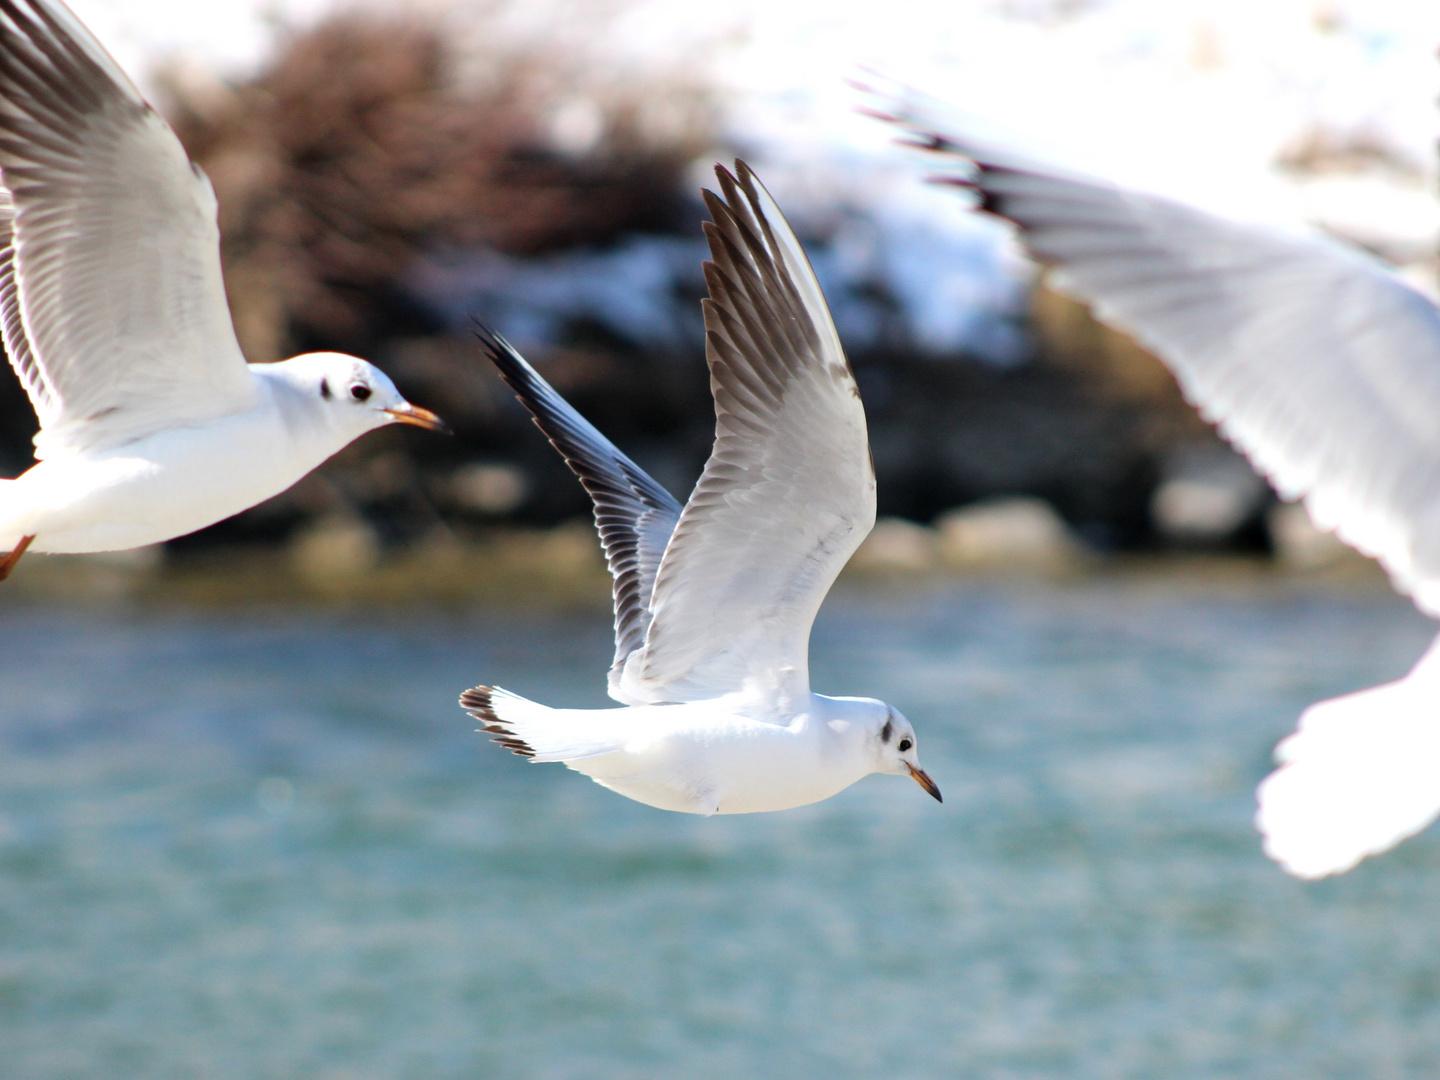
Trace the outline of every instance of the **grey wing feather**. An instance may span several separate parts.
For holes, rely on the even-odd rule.
[[[909,129],[926,148],[966,158],[972,171],[949,180],[978,192],[981,209],[1015,223],[1029,252],[1058,271],[1056,285],[1092,304],[1100,318],[1132,334],[1168,364],[1186,395],[1273,483],[1283,498],[1302,498],[1316,523],[1385,565],[1396,586],[1430,615],[1440,615],[1440,310],[1366,255],[1325,238],[1234,222],[1159,196],[1130,190],[1036,162],[1010,147],[937,127],[923,109],[902,103],[891,118]]]
[[[711,297],[704,302],[709,367],[716,414],[716,440],[707,465],[675,529],[655,581],[652,622],[644,647],[626,662],[621,689],[636,701],[685,701],[743,692],[797,708],[808,696],[808,639],[815,614],[839,572],[875,522],[875,486],[863,408],[822,294],[803,251],[774,202],[745,165],[737,162],[737,178],[717,167],[723,199],[705,192],[713,223],[705,226],[713,261],[705,265]]]
[[[0,336],[10,363],[26,392],[42,424],[52,423],[57,409],[25,334],[16,292],[14,236],[14,205],[7,190],[0,188]]]
[[[627,656],[642,646],[651,622],[651,602],[657,570],[682,511],[679,502],[578,413],[504,338],[477,321],[475,330],[486,353],[541,430],[564,457],[593,500],[596,525],[613,579],[616,649],[610,680],[612,696],[624,702],[618,691],[619,676]]]
[[[25,341],[22,377],[43,423],[38,449],[110,446],[170,426],[201,421],[248,407],[255,393],[231,324],[221,277],[214,197],[207,180],[194,168],[174,135],[79,21],[58,0],[0,0],[0,179],[12,198],[10,276],[0,295],[0,319],[9,346]]]

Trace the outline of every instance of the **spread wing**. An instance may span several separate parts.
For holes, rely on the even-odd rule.
[[[246,407],[255,393],[231,324],[221,277],[214,195],[207,180],[194,168],[168,125],[153,111],[92,36],[58,0],[0,0],[0,178],[11,199],[1,215],[12,238],[0,279],[0,327],[8,353],[42,422],[38,452],[111,446],[174,425],[201,421]]]
[[[1168,364],[1187,396],[1273,483],[1283,498],[1302,499],[1316,523],[1385,565],[1395,585],[1430,615],[1440,615],[1440,310],[1364,254],[1317,235],[1296,235],[1226,220],[1173,201],[1047,167],[1006,146],[934,125],[923,105],[904,102],[892,117],[932,150],[968,159],[970,169],[950,181],[978,191],[981,209],[1014,222],[1028,251],[1060,272],[1056,284],[1092,305],[1100,318],[1132,334]]]
[[[681,513],[681,506],[666,490],[611,443],[552,388],[505,339],[477,321],[476,328],[482,347],[539,427],[566,460],[592,498],[596,523],[613,580],[616,650],[610,677],[611,695],[628,704],[619,691],[619,678],[626,658],[643,644],[652,617],[651,602],[657,568]]]
[[[704,193],[714,222],[705,224],[713,261],[704,266],[711,297],[704,302],[709,367],[716,414],[716,440],[707,465],[674,530],[656,576],[646,643],[626,661],[620,684],[627,701],[688,701],[741,691],[782,706],[808,696],[808,640],[814,616],[837,575],[875,522],[875,482],[862,403],[817,281],[798,242],[772,199],[743,163],[737,163],[738,179],[717,167],[723,199]]]

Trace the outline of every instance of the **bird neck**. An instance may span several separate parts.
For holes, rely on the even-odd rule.
[[[871,699],[849,698],[834,698],[812,693],[813,704],[804,722],[813,725],[829,756],[849,761],[857,777],[880,770],[877,754],[877,716],[887,709],[882,703]]]
[[[369,429],[369,425],[347,425],[339,423],[335,410],[328,407],[307,383],[297,382],[283,363],[250,365],[251,372],[261,388],[261,396],[269,402],[277,418],[281,436],[296,456],[315,460],[317,464],[340,450]]]

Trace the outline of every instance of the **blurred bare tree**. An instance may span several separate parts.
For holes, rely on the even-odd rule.
[[[622,233],[673,228],[682,205],[682,172],[712,141],[714,110],[701,82],[679,74],[617,81],[575,46],[518,41],[504,30],[507,3],[484,8],[459,35],[439,15],[350,13],[333,16],[312,29],[284,34],[272,63],[249,81],[234,86],[180,67],[165,72],[166,112],[188,151],[210,177],[217,191],[227,287],[242,347],[253,361],[278,359],[300,347],[362,348],[385,329],[390,288],[421,250],[485,246],[514,255],[607,241]],[[594,10],[575,2],[576,17],[594,19]]]

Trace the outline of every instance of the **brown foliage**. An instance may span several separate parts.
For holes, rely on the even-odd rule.
[[[276,359],[290,349],[293,339],[357,349],[382,329],[383,296],[425,248],[485,245],[518,255],[607,240],[624,231],[672,227],[678,213],[682,171],[707,142],[709,111],[703,92],[692,86],[637,87],[628,92],[596,86],[580,59],[521,45],[470,58],[483,78],[459,79],[460,59],[441,25],[414,15],[385,17],[354,13],[337,16],[284,42],[273,64],[249,82],[234,88],[173,74],[168,81],[171,121],[190,154],[212,179],[219,199],[223,259],[240,341],[253,360]],[[556,109],[578,92],[589,95],[599,120],[597,137],[583,154],[567,154],[555,148],[547,130]],[[646,131],[646,103],[658,95],[683,118],[659,136]]]

